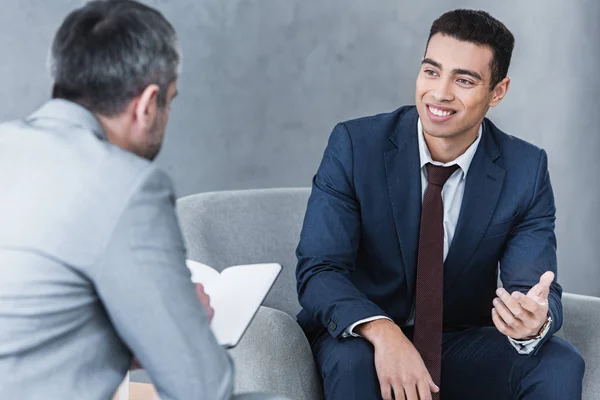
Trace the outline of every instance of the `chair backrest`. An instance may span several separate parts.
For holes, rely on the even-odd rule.
[[[228,191],[196,194],[179,199],[177,205],[178,214],[188,253],[188,258],[210,265],[219,271],[231,265],[271,262],[280,263],[283,267],[281,274],[266,299],[264,305],[281,310],[294,317],[300,308],[297,298],[295,273],[296,265],[295,253],[310,192],[310,188],[284,188],[252,190]]]

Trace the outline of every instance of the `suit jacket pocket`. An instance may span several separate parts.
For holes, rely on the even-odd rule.
[[[494,224],[489,226],[484,237],[485,238],[500,236],[507,234],[515,223],[518,217],[518,213],[515,212],[513,216],[507,220],[499,223]]]

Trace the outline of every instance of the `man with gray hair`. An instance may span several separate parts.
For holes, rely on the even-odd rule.
[[[174,195],[170,179],[151,162],[160,150],[172,100],[175,96],[180,56],[175,30],[158,11],[131,0],[93,1],[69,14],[56,34],[51,51],[51,69],[54,80],[53,98],[26,119],[0,125],[0,211],[0,399],[109,399],[114,393],[135,358],[148,372],[161,399],[229,399],[233,393],[233,365],[225,350],[219,346],[208,324],[212,309],[202,287],[194,287],[185,264],[185,249],[174,209]]]

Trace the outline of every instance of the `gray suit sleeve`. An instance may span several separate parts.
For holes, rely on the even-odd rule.
[[[185,249],[175,212],[173,191],[170,178],[152,166],[143,176],[114,228],[101,261],[90,269],[90,274],[98,293],[117,332],[148,373],[156,387],[161,399],[229,399],[233,389],[233,368],[231,360],[226,352],[217,342],[210,328],[207,316],[196,296],[185,261]]]

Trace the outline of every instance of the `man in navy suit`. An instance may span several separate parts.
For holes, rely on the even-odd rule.
[[[331,399],[442,399],[581,399],[584,362],[576,347],[553,335],[562,325],[561,288],[554,278],[557,271],[554,202],[545,151],[503,132],[484,116],[490,108],[499,104],[508,91],[510,80],[507,75],[514,44],[513,35],[504,25],[483,11],[457,10],[446,13],[433,23],[416,85],[416,106],[403,107],[393,112],[340,123],[334,129],[314,181],[298,249],[297,287],[302,310],[297,318],[308,336],[323,380],[326,398]],[[499,270],[503,288],[497,288]]]

